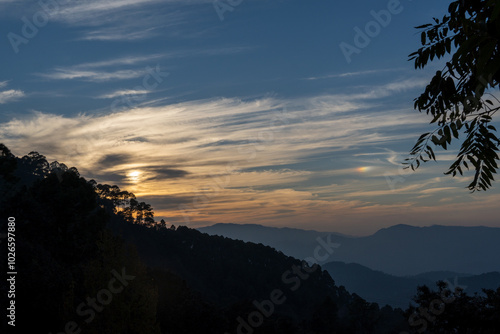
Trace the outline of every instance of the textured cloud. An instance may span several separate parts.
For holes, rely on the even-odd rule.
[[[131,41],[149,38],[156,36],[168,36],[178,38],[189,37],[193,30],[192,26],[192,18],[196,11],[196,4],[206,6],[213,1],[205,0],[97,0],[73,1],[37,1],[33,2],[13,0],[0,0],[1,15],[17,18],[24,16],[30,17],[36,13],[46,16],[50,22],[57,22],[76,29],[79,40],[117,41],[115,40]]]
[[[82,40],[100,40],[104,41],[117,40],[124,40],[128,41],[149,38],[161,34],[175,35],[179,37],[178,29],[189,22],[189,10],[179,11],[178,6],[209,3],[208,1],[198,0],[200,1],[162,0],[92,0],[83,2],[76,1],[63,5],[53,13],[53,19],[71,26],[82,27]]]
[[[119,57],[112,59],[77,64],[69,66],[57,66],[48,71],[40,73],[35,73],[36,76],[52,80],[77,80],[93,82],[104,82],[116,80],[123,80],[143,77],[154,70],[154,64],[156,64],[156,70],[159,71],[159,61],[174,58],[201,57],[234,54],[251,50],[251,47],[238,46],[233,47],[226,47],[214,49],[209,48],[205,49],[200,49],[196,48],[192,49],[178,50],[174,52],[159,53],[144,55],[131,55]],[[98,98],[112,98],[127,95],[138,95],[147,93],[146,90],[119,89],[105,94],[101,94]]]
[[[0,90],[0,104],[4,104],[10,102],[16,101],[25,96],[25,94],[23,91],[14,89],[10,89],[4,91]],[[0,81],[0,89],[4,88],[8,86],[9,81]]]
[[[401,173],[399,161],[400,153],[384,148],[407,138],[415,138],[421,121],[418,114],[411,114],[397,108],[380,105],[383,98],[418,85],[409,80],[380,87],[367,87],[351,94],[337,94],[285,100],[274,98],[243,100],[232,98],[200,100],[152,107],[141,107],[108,114],[67,117],[35,112],[27,119],[15,119],[0,125],[0,135],[16,155],[36,150],[51,158],[79,168],[81,173],[105,183],[116,183],[142,197],[155,199],[156,213],[178,223],[202,224],[212,222],[257,222],[299,226],[313,219],[318,226],[337,221],[340,225],[372,218],[381,221],[387,216],[393,217],[405,210],[415,211],[414,207],[432,208],[437,205],[453,208],[449,202],[438,202],[443,198],[452,198],[464,184],[454,179],[428,177],[442,171],[443,166],[433,165],[423,173]],[[171,203],[161,204],[161,198],[178,199],[172,202],[181,204],[174,209]],[[324,161],[327,156],[332,157],[326,166]],[[340,157],[341,164],[337,164],[335,157]],[[368,104],[374,100],[380,103]]]
[[[101,81],[120,80],[142,77],[146,72],[143,70],[119,70],[111,72],[101,71],[92,71],[76,70],[61,68],[56,68],[52,73],[44,74],[39,75],[49,79],[65,80],[80,79],[86,81],[90,81],[97,82]]]
[[[12,90],[2,91],[0,93],[0,104],[2,104],[17,100],[25,95],[24,92],[23,92],[19,90],[14,90],[10,89]]]
[[[57,67],[47,73],[38,73],[37,75],[44,78],[58,80],[71,80],[78,79],[86,81],[93,81],[98,82],[114,80],[121,80],[141,77],[145,75],[146,71],[144,67],[137,67],[141,64],[144,64],[160,58],[163,55],[153,54],[155,55],[139,56],[128,56],[109,60],[86,63],[63,67]],[[123,69],[125,66],[129,66],[129,69]],[[117,92],[112,93],[117,96]]]
[[[307,80],[318,80],[325,79],[342,78],[359,76],[363,76],[382,73],[387,72],[401,71],[403,69],[396,69],[392,68],[390,69],[383,69],[369,70],[354,72],[346,72],[338,74],[330,74],[314,77],[309,77],[305,79]]]
[[[217,166],[234,160],[243,161],[241,168],[262,167],[295,163],[307,159],[311,155],[340,150],[363,144],[383,143],[397,138],[396,134],[384,133],[383,128],[413,124],[418,121],[406,115],[398,116],[398,111],[357,112],[366,106],[360,102],[352,102],[329,96],[322,96],[303,100],[285,101],[274,99],[262,99],[251,101],[228,99],[204,100],[157,107],[141,108],[99,116],[83,115],[71,118],[37,112],[29,120],[14,120],[1,126],[2,136],[9,138],[24,138],[17,144],[22,152],[36,143],[39,148],[57,147],[63,157],[75,159],[79,156],[85,156],[79,166],[92,170],[91,164],[97,162],[106,154],[119,154],[123,151],[136,157],[143,157],[148,162],[156,156],[160,160],[166,156],[176,162],[183,162],[190,166]]]
[[[125,90],[117,90],[107,94],[105,94],[98,96],[98,98],[105,99],[111,99],[123,96],[132,95],[143,95],[148,93],[148,91],[146,90],[139,90],[127,89]]]

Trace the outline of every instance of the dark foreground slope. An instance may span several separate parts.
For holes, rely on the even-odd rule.
[[[151,207],[115,186],[101,185],[81,177],[76,169],[57,163],[48,163],[44,157],[34,152],[20,159],[13,156],[5,146],[0,146],[0,237],[9,232],[9,253],[15,253],[15,284],[5,279],[0,282],[0,307],[5,310],[15,301],[14,307],[2,323],[1,333],[31,333],[35,327],[37,333],[104,333],[108,334],[213,333],[399,333],[404,330],[421,333],[498,333],[500,329],[500,289],[484,291],[485,297],[468,296],[461,291],[439,283],[437,291],[419,286],[416,297],[417,307],[411,307],[404,312],[370,303],[336,285],[328,273],[318,266],[312,267],[266,246],[207,235],[185,227],[168,229],[155,224]],[[15,222],[15,230],[8,231],[7,218]],[[1,256],[0,267],[7,268],[7,256]]]
[[[76,170],[57,163],[48,163],[44,157],[34,152],[20,159],[13,156],[6,147],[0,145],[0,214],[4,223],[7,217],[16,217],[16,295],[15,328],[2,321],[2,333],[29,333],[36,324],[37,332],[53,333],[196,333],[398,333],[407,323],[401,312],[371,304],[335,285],[329,274],[318,267],[310,267],[269,247],[207,235],[185,227],[175,229],[157,228],[147,206],[137,202],[134,195],[114,188],[83,179]],[[8,300],[6,279],[0,283],[2,309],[7,309]],[[0,266],[6,268],[6,257],[2,256]],[[0,233],[5,234],[7,226],[2,223]]]
[[[9,154],[8,150],[0,145],[0,234],[10,232],[11,239],[3,239],[0,263],[0,268],[7,268],[4,241],[8,241],[11,255],[15,263],[11,270],[17,273],[8,285],[4,278],[0,284],[0,299],[2,311],[12,304],[8,319],[2,314],[2,333],[38,333],[117,333],[160,334],[156,319],[158,296],[146,268],[133,249],[107,231],[106,226],[109,219],[92,184],[80,177],[75,169],[70,170],[58,164],[48,164],[44,157],[34,153],[19,159]],[[7,216],[13,223],[7,231]]]
[[[156,272],[167,272],[183,279],[188,287],[199,293],[199,298],[211,306],[220,323],[226,324],[225,331],[237,333],[239,328],[253,327],[257,333],[293,333],[333,331],[340,333],[395,333],[406,325],[401,311],[395,311],[389,307],[380,310],[376,304],[371,304],[335,285],[329,274],[318,266],[310,267],[304,262],[286,256],[267,246],[233,240],[228,238],[207,235],[186,227],[180,227],[175,230],[166,228],[158,229],[141,226],[117,223],[112,226],[124,239],[136,245],[140,256],[146,264]],[[160,294],[160,301],[164,298]]]

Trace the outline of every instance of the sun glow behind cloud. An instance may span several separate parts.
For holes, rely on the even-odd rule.
[[[142,173],[139,171],[136,170],[132,171],[127,174],[128,180],[133,183],[138,183],[140,181],[140,177]]]

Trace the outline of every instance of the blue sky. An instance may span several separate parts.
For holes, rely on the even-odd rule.
[[[414,173],[401,170],[400,164],[420,133],[430,129],[427,117],[412,110],[413,102],[442,63],[432,64],[428,69],[416,71],[406,58],[419,47],[420,36],[414,28],[446,13],[447,1],[327,1],[233,0],[209,1],[196,0],[20,1],[0,0],[1,61],[0,88],[0,138],[17,156],[36,150],[54,160],[78,167],[83,176],[130,190],[154,206],[157,216],[173,223],[197,227],[219,222],[248,223],[314,229],[364,235],[393,224],[429,225],[433,224],[498,226],[498,203],[500,195],[496,187],[485,193],[470,194],[465,188],[471,177],[453,178],[443,175],[453,158],[457,146],[438,155],[439,163],[429,163]]]

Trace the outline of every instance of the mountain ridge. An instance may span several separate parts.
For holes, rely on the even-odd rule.
[[[328,237],[331,242],[341,245],[324,261],[319,261],[320,264],[332,261],[340,261],[348,263],[358,263],[371,269],[398,276],[417,275],[424,272],[441,271],[447,271],[478,275],[489,271],[500,271],[500,264],[495,255],[500,253],[500,228],[483,226],[454,226],[434,225],[422,227],[400,224],[381,229],[372,235],[360,237],[346,237],[333,232],[320,232],[311,230],[285,229],[264,226],[260,225],[218,224],[197,229],[204,233],[221,235],[231,238],[268,245],[290,256],[301,259],[310,258],[318,244],[318,237],[324,238]]]

